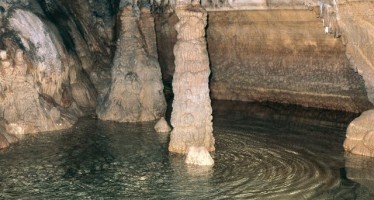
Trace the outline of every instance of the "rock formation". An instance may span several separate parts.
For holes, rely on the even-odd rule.
[[[8,133],[7,130],[7,124],[5,120],[1,118],[0,119],[0,149],[3,149],[8,147],[9,145],[18,141],[18,138],[14,135]]]
[[[363,155],[368,156],[374,157],[374,125],[373,121],[374,117],[374,110],[370,110],[363,113],[357,118],[351,122],[347,129],[346,139],[344,143],[344,149],[348,152],[355,154]]]
[[[346,54],[350,61],[352,66],[364,79],[368,98],[374,104],[374,42],[374,36],[372,33],[374,30],[374,20],[373,16],[374,10],[374,1],[348,1],[337,4],[335,10],[342,39],[346,47]],[[351,153],[356,154],[374,157],[374,110],[365,111],[360,117],[352,121],[347,130],[346,141],[345,139],[344,146],[345,150]]]
[[[166,106],[166,102],[163,93],[163,85],[161,79],[161,71],[157,59],[153,18],[150,14],[150,10],[146,8],[141,9],[140,14],[129,5],[123,8],[120,15],[121,28],[120,36],[118,40],[117,49],[114,59],[112,71],[112,80],[110,89],[103,103],[98,107],[97,112],[99,118],[103,120],[108,120],[122,122],[127,122],[148,121],[158,119],[165,114]]]
[[[6,131],[5,122],[3,119],[0,119],[0,149],[3,149],[8,147],[9,146],[9,142],[8,139],[4,136],[6,135],[4,135]]]
[[[86,76],[80,61],[71,48],[73,44],[69,43],[70,36],[65,32],[46,19],[47,11],[42,9],[41,1],[1,1],[0,26],[0,69],[0,117],[3,121],[2,139],[6,138],[9,144],[17,139],[11,135],[18,135],[64,129],[71,127],[78,119],[96,106],[96,90]]]
[[[319,7],[313,7],[313,11],[308,10],[306,6],[292,8],[293,3],[282,1],[269,1],[269,9],[263,9],[237,10],[214,12],[212,8],[209,13],[209,25],[207,29],[207,42],[211,68],[210,89],[212,99],[243,101],[265,101],[301,105],[307,107],[315,107],[327,109],[342,110],[353,112],[362,112],[373,107],[368,97],[370,93],[365,87],[365,81],[355,70],[346,54],[346,47],[342,38],[336,38],[329,34],[325,34],[322,20],[319,16]],[[159,14],[156,19],[157,23],[158,36],[159,56],[165,82],[171,82],[175,66],[171,61],[174,57],[171,48],[176,41],[177,35],[173,27],[176,22],[176,14]],[[336,17],[327,15],[325,19],[325,25],[329,27],[329,32],[339,35],[340,29],[336,28]],[[282,2],[282,6],[289,6],[286,10],[274,4]],[[302,6],[304,2],[298,1],[298,5]]]
[[[187,164],[195,165],[210,166],[214,164],[214,161],[205,147],[196,147],[192,146],[190,147],[189,147],[187,155],[185,162]]]
[[[116,33],[116,17],[118,8],[119,0],[84,1],[66,0],[40,0],[39,3],[47,19],[57,26],[59,32],[62,37],[64,46],[68,49],[69,53],[77,55],[73,60],[79,64],[87,77],[82,76],[91,82],[90,87],[95,89],[98,95],[99,102],[102,102],[106,93],[110,86],[110,68],[115,49]],[[71,91],[75,94],[81,91],[81,85],[77,84],[77,90]],[[96,103],[96,97],[93,102]]]
[[[341,31],[342,39],[346,47],[346,53],[353,67],[364,79],[368,98],[370,102],[374,103],[374,44],[374,35],[372,34],[374,31],[374,19],[373,15],[374,11],[374,1],[350,1],[338,4],[338,23],[340,31]]]
[[[208,53],[206,48],[205,33],[205,27],[207,24],[207,12],[196,2],[191,3],[188,1],[178,1],[176,7],[175,11],[179,19],[179,21],[175,27],[178,33],[178,40],[174,48],[175,62],[175,71],[173,81],[174,100],[172,105],[173,109],[171,117],[171,124],[173,128],[171,135],[169,147],[169,151],[173,152],[186,154],[190,146],[205,147],[209,151],[214,151],[214,143],[212,123],[212,111],[209,93],[208,79],[210,74]]]
[[[166,133],[171,131],[171,127],[168,124],[164,117],[161,117],[159,121],[156,124],[154,128],[156,132],[161,133]]]
[[[23,51],[17,50],[15,54],[14,60],[10,59],[6,51],[1,51],[0,76],[0,95],[1,99],[0,104],[0,113],[2,113],[2,117],[8,122],[7,129],[11,134],[22,134],[56,130],[67,128],[74,124],[81,112],[76,104],[72,102],[66,108],[62,105],[56,102],[54,98],[43,92],[43,85],[47,88],[54,83],[49,82],[45,84],[41,81],[56,81],[51,78],[52,80],[44,78],[39,81],[31,73],[38,73],[37,69],[34,69],[25,62],[23,55]],[[64,102],[63,98],[60,102]],[[47,91],[52,92],[52,90],[48,90]]]

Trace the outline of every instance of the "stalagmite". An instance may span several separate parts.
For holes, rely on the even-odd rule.
[[[125,122],[149,121],[161,118],[164,114],[166,109],[166,102],[163,93],[163,87],[161,79],[161,71],[157,59],[153,19],[148,8],[142,8],[140,14],[130,5],[122,9],[120,20],[121,22],[121,30],[120,37],[118,41],[116,54],[114,60],[114,65],[112,69],[112,84],[110,90],[105,98],[104,102],[98,107],[97,112],[99,118],[105,120]]]
[[[155,132],[162,133],[166,133],[171,131],[171,129],[164,117],[161,117],[161,118],[156,124],[154,128],[157,131]]]
[[[205,27],[207,24],[207,13],[198,2],[191,2],[187,0],[177,1],[175,11],[180,21],[175,26],[178,33],[178,40],[174,48],[175,62],[175,71],[173,81],[173,90],[174,94],[173,109],[171,118],[171,122],[173,129],[169,146],[169,151],[173,152],[187,154],[189,147],[205,148],[208,151],[215,151],[212,124],[212,112],[211,103],[209,95],[208,79],[210,74],[208,53],[206,48],[205,33]]]

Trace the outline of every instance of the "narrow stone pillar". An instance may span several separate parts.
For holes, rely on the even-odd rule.
[[[212,124],[212,114],[211,101],[209,95],[209,76],[210,74],[208,54],[206,46],[205,33],[205,27],[207,24],[207,13],[198,2],[193,2],[186,0],[179,0],[176,4],[175,12],[179,19],[175,27],[178,33],[177,42],[174,47],[175,63],[175,71],[173,81],[173,90],[174,94],[173,109],[171,119],[171,123],[173,129],[169,146],[169,151],[173,152],[186,154],[190,147],[203,147],[210,151],[215,151]]]

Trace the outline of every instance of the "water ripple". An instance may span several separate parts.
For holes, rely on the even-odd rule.
[[[323,191],[333,187],[339,183],[338,179],[334,178],[330,166],[326,165],[322,162],[314,155],[302,150],[300,146],[286,147],[267,137],[261,137],[249,134],[245,135],[228,130],[220,130],[219,138],[217,137],[217,151],[215,154],[216,164],[213,177],[223,177],[216,180],[226,180],[223,182],[217,182],[218,190],[222,190],[218,195],[229,194],[235,197],[265,199],[297,199],[310,198],[319,190]]]
[[[184,165],[184,156],[167,153],[169,135],[155,133],[153,129],[154,122],[147,123],[123,124],[102,122],[91,119],[81,120],[73,129],[60,132],[27,137],[9,149],[0,153],[0,199],[114,199],[278,199],[374,199],[374,193],[359,182],[366,183],[361,174],[362,170],[354,168],[354,163],[366,163],[365,165],[372,166],[372,160],[364,161],[360,158],[350,159],[348,176],[345,172],[345,162],[341,146],[346,126],[341,123],[327,123],[320,120],[306,120],[294,121],[295,118],[279,117],[268,119],[242,117],[236,114],[236,119],[227,115],[215,118],[214,132],[216,141],[216,151],[213,155],[215,162],[214,167],[201,167]],[[274,116],[269,114],[260,116]],[[348,178],[359,181],[354,182]]]

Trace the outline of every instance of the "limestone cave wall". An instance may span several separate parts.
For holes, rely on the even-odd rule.
[[[338,6],[338,23],[342,33],[342,40],[346,47],[346,53],[351,63],[351,66],[364,78],[369,100],[373,103],[374,101],[374,28],[374,1],[353,1],[349,0],[341,2]]]
[[[272,9],[243,11],[237,10],[226,10],[218,12],[213,11],[209,12],[207,35],[208,49],[212,73],[210,81],[211,97],[215,99],[249,101],[268,101],[301,105],[308,107],[314,107],[359,112],[369,109],[373,105],[369,102],[363,78],[357,73],[346,55],[346,47],[341,39],[325,33],[322,21],[319,15],[319,10],[316,6],[314,9]],[[165,82],[170,82],[174,69],[172,50],[177,35],[173,29],[176,18],[172,13],[166,13],[158,16],[157,21],[159,56]]]
[[[5,0],[0,2],[0,116],[1,127],[0,132],[1,148],[5,147],[14,141],[23,134],[51,131],[69,128],[81,117],[93,113],[96,107],[99,97],[103,96],[110,81],[110,66],[114,51],[116,12],[115,8],[119,2],[111,1],[87,1],[25,0]]]

